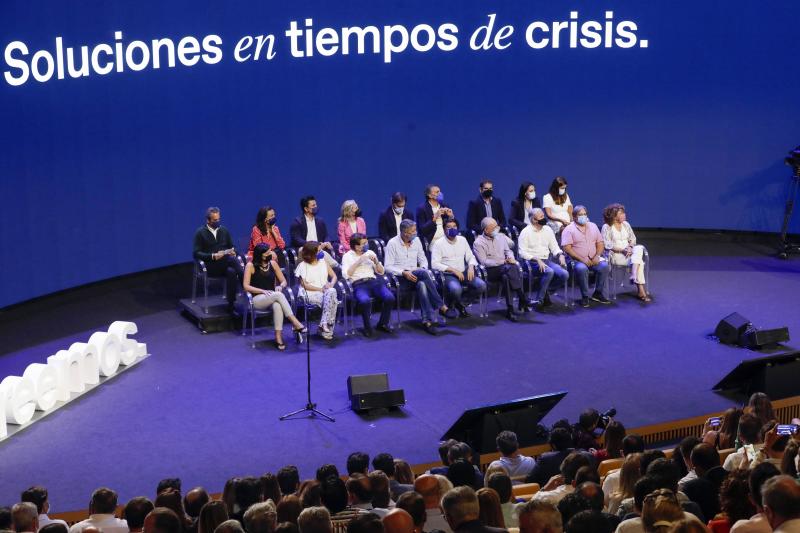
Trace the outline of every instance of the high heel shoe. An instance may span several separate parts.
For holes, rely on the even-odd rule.
[[[295,336],[295,339],[298,344],[303,344],[304,340],[304,336],[307,332],[307,328],[304,326],[298,329],[293,327],[293,332]]]

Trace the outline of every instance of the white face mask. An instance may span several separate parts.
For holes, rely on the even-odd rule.
[[[394,206],[393,209],[394,213],[398,214],[396,215],[400,215],[403,213],[404,209],[404,207],[402,207]]]
[[[559,195],[564,195],[566,192],[566,187],[563,187],[559,188]]]
[[[536,198],[536,193],[534,192],[527,192],[526,195],[527,199],[532,201],[533,200]]]

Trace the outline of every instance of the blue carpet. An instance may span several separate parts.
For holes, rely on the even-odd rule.
[[[234,333],[203,335],[172,308],[138,313],[139,339],[148,345],[152,358],[0,445],[0,504],[13,504],[27,485],[42,484],[49,488],[54,512],[85,508],[92,490],[104,485],[118,490],[121,502],[138,495],[153,496],[158,479],[179,476],[187,487],[199,485],[220,492],[227,477],[275,471],[284,464],[297,464],[303,477],[313,477],[315,468],[324,462],[336,463],[343,471],[347,453],[360,449],[372,455],[387,451],[412,463],[435,461],[438,439],[465,408],[564,389],[570,392],[544,422],[566,417],[573,419],[586,406],[618,408],[618,419],[629,427],[697,415],[726,408],[732,403],[709,389],[741,360],[751,357],[750,352],[713,343],[705,338],[722,316],[737,310],[763,327],[788,325],[795,335],[800,331],[797,300],[800,295],[800,260],[774,260],[748,244],[705,242],[700,246],[677,239],[651,243],[654,302],[646,307],[627,295],[612,306],[534,314],[518,325],[503,321],[498,303],[490,320],[455,321],[436,339],[410,326],[391,338],[364,339],[358,336],[328,344],[313,342],[313,395],[321,410],[336,417],[335,423],[306,419],[278,422],[278,416],[305,404],[305,353],[292,343],[284,354],[266,345],[252,350],[247,340]],[[369,418],[349,411],[345,382],[348,375],[389,371],[391,386],[405,389],[408,404],[402,412]],[[131,314],[105,305],[104,321],[86,324],[86,331],[0,356],[0,376],[14,374],[75,341],[85,341],[92,331]],[[265,341],[269,334],[263,328],[258,334]],[[72,311],[69,320],[81,320]]]

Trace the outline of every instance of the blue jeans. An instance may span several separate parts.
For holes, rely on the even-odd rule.
[[[573,270],[583,298],[589,298],[589,270],[594,271],[596,276],[595,292],[600,292],[603,297],[607,298],[607,292],[606,283],[610,270],[607,261],[601,261],[599,264],[589,267],[578,261],[573,261]]]
[[[418,281],[414,284],[416,289],[423,322],[432,321],[433,310],[441,308],[444,303],[436,287],[436,285],[430,273],[427,270],[419,269],[412,272],[417,277]],[[412,283],[403,277],[399,277],[402,285],[407,286],[412,285]]]
[[[548,289],[554,277],[556,277],[566,286],[569,276],[568,272],[556,262],[549,260],[545,261],[546,267],[544,271],[540,271],[536,260],[531,260],[530,264],[532,275],[540,280],[540,286],[535,299],[540,302],[544,300]]]
[[[451,304],[460,304],[464,286],[478,293],[485,293],[487,289],[486,283],[476,275],[475,275],[471,281],[467,281],[467,271],[463,272],[464,280],[462,283],[453,273],[444,273],[444,281],[447,297]]]
[[[381,313],[378,325],[388,325],[391,317],[391,312],[396,298],[386,286],[382,279],[372,278],[373,279],[358,282],[354,284],[354,295],[361,313],[364,327],[370,329],[370,318],[372,310],[372,300],[374,296],[381,304]]]

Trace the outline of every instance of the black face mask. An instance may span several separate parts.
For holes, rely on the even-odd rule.
[[[362,212],[361,209],[357,209],[354,214],[355,217],[358,218],[362,216]]]
[[[547,224],[547,220],[544,218],[543,218],[539,220],[536,220],[536,223],[541,226],[545,226]]]
[[[493,190],[491,189],[486,189],[481,192],[481,196],[482,194],[483,198],[488,199],[492,197],[493,195]]]
[[[216,220],[218,221],[209,221],[208,223],[209,227],[210,227],[214,229],[218,228],[220,225],[221,220]]]
[[[267,222],[268,225],[273,226],[276,224],[276,217],[271,217],[273,218],[268,219]]]

